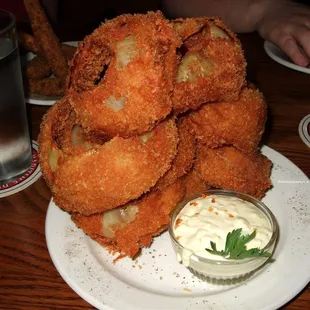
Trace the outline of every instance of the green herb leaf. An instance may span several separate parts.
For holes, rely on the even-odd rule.
[[[225,252],[223,251],[218,251],[216,247],[216,244],[215,243],[211,241],[210,243],[212,250],[210,249],[206,249],[207,251],[213,254],[223,256],[225,255]]]
[[[256,231],[254,231],[250,234],[244,235],[242,233],[242,228],[240,228],[228,233],[226,239],[225,246],[225,250],[218,251],[215,243],[211,241],[210,242],[211,249],[207,249],[205,250],[212,254],[225,257],[227,259],[242,259],[252,257],[270,257],[272,254],[259,248],[255,248],[247,249],[245,245],[255,238],[256,234]]]

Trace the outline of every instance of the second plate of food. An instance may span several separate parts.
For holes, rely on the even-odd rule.
[[[308,68],[302,67],[292,62],[288,56],[277,46],[269,41],[265,41],[264,46],[264,48],[269,57],[271,58],[282,65],[283,65],[291,69],[305,73],[310,74],[310,68]]]
[[[25,88],[25,101],[30,104],[46,106],[50,106],[54,104],[57,100],[61,98],[61,96],[50,96],[39,93],[29,92]],[[30,52],[25,55],[21,57],[21,61],[22,67],[25,67],[27,63],[28,62],[37,56],[33,53]],[[71,46],[77,47],[78,43],[77,41],[73,41],[71,42],[64,42],[64,44]],[[48,78],[54,78],[53,74]]]

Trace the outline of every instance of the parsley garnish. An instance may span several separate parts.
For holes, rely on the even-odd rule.
[[[227,259],[242,259],[252,257],[270,257],[272,254],[259,248],[255,248],[247,249],[246,244],[255,238],[256,234],[255,230],[249,235],[242,235],[242,228],[240,228],[228,233],[226,239],[225,250],[218,251],[214,242],[210,241],[211,249],[206,249],[209,253],[225,257]]]

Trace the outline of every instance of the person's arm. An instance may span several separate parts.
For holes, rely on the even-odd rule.
[[[171,17],[195,17],[204,15],[213,16],[219,16],[234,32],[251,32],[256,30],[256,24],[264,13],[263,11],[274,2],[278,2],[278,0],[194,0],[190,1],[186,0],[163,0],[163,9],[166,14]]]
[[[264,39],[269,40],[277,45],[296,63],[302,66],[306,66],[309,64],[310,50],[310,8],[287,0],[190,0],[163,0],[163,12],[170,17],[193,17],[206,15],[211,16],[219,16],[234,32],[251,32],[256,30]],[[301,45],[308,56],[305,56],[298,46]]]

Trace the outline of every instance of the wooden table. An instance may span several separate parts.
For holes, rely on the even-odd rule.
[[[42,177],[30,187],[19,193],[0,200],[0,309],[93,309],[90,305],[78,296],[64,281],[58,273],[51,260],[46,245],[44,230],[45,226],[45,216],[51,194]],[[264,143],[281,153],[301,168],[306,175],[310,178],[310,150],[300,139],[298,133],[298,125],[301,119],[310,112],[310,76],[291,70],[276,63],[267,56],[263,49],[263,41],[255,34],[241,35],[248,63],[248,78],[258,86],[265,95],[269,108],[269,118],[264,139]],[[43,115],[46,111],[46,107],[28,105],[33,140],[37,138],[40,123]],[[310,285],[300,294],[282,309],[310,309]]]

